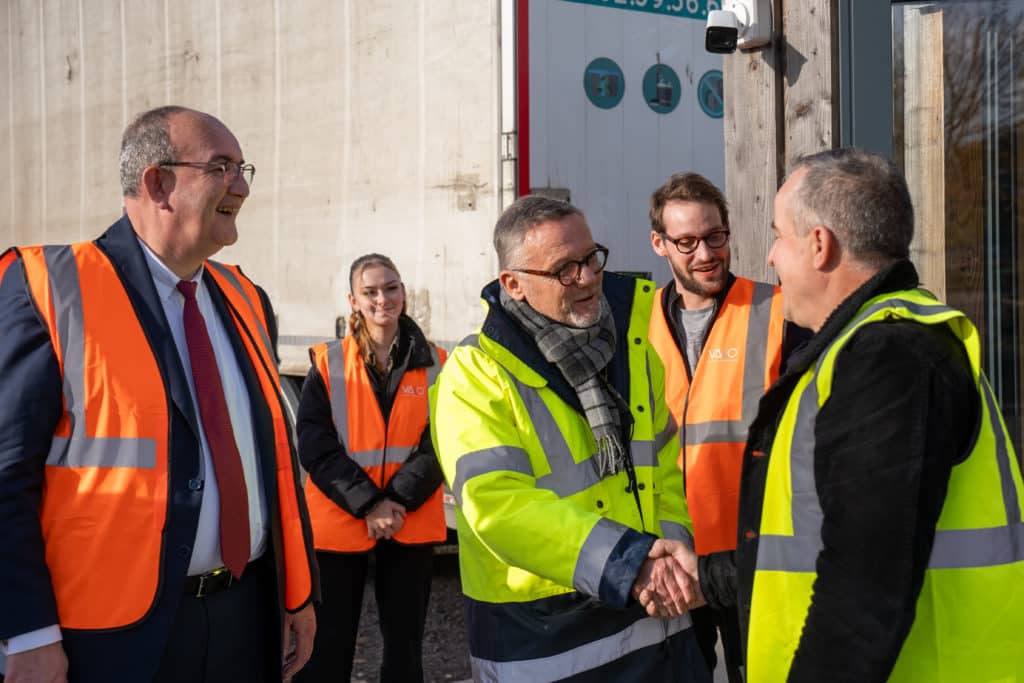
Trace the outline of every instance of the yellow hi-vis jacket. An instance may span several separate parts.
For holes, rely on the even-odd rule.
[[[814,425],[817,412],[829,400],[836,355],[859,327],[887,318],[902,318],[930,325],[948,325],[963,343],[974,374],[982,408],[978,433],[968,457],[953,469],[912,626],[889,680],[913,682],[1024,681],[1024,527],[1021,504],[1024,494],[1019,466],[994,396],[982,372],[978,331],[962,313],[943,305],[921,289],[883,294],[868,301],[798,382],[782,415],[770,453],[753,586],[747,656],[748,680],[754,683],[786,681],[810,606],[821,537],[822,512],[818,498],[793,482],[813,482]]]
[[[476,680],[527,681],[552,680],[600,668],[679,634],[690,636],[688,615],[673,620],[649,619],[636,602],[626,609],[636,572],[655,535],[693,542],[683,495],[675,424],[665,404],[663,367],[646,339],[654,289],[650,282],[605,273],[604,287],[613,311],[620,311],[616,355],[606,372],[631,408],[634,421],[629,448],[635,470],[635,483],[625,471],[600,479],[592,459],[597,447],[590,427],[559,371],[545,362],[527,334],[499,307],[496,282],[483,290],[490,310],[481,330],[454,349],[431,392],[431,427],[438,457],[456,502],[462,584],[466,600],[472,664]],[[639,676],[668,669],[634,668]]]

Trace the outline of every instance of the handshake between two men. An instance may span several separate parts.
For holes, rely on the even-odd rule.
[[[659,538],[653,545],[646,560],[642,564],[632,588],[632,594],[652,617],[675,617],[706,603],[698,581],[698,556],[683,542]]]

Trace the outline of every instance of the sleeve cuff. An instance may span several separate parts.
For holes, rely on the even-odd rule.
[[[574,573],[573,584],[578,591],[596,598],[613,607],[626,607],[630,598],[630,593],[640,567],[649,553],[655,538],[608,519],[601,519],[594,527],[581,548]]]
[[[61,641],[62,637],[59,625],[52,625],[10,638],[5,641],[0,641],[3,645],[4,653],[9,656]]]

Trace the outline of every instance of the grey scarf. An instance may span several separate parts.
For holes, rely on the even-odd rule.
[[[545,359],[556,367],[576,392],[597,443],[595,466],[601,478],[626,470],[627,454],[622,441],[621,415],[629,412],[628,406],[619,394],[600,374],[611,360],[616,347],[616,335],[610,307],[602,294],[600,302],[600,317],[596,324],[586,328],[576,328],[556,322],[537,312],[525,302],[514,300],[502,289],[500,293],[501,306],[531,335]]]

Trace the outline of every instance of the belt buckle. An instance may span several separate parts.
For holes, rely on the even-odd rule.
[[[199,576],[199,585],[195,595],[196,598],[202,598],[209,594],[205,592],[207,584],[220,576],[224,573],[228,571],[225,567],[212,572]],[[233,579],[233,575],[229,575],[227,581],[228,582],[226,587],[230,587]]]

